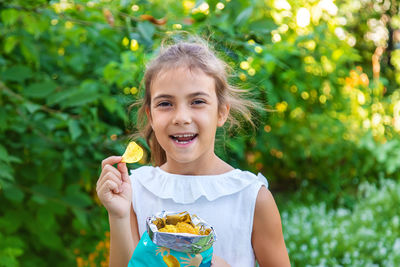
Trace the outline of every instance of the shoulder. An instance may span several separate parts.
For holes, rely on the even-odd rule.
[[[239,170],[239,175],[241,178],[252,182],[252,184],[255,184],[257,188],[257,190],[262,186],[266,188],[268,188],[268,182],[267,178],[262,175],[261,173],[255,174],[249,171],[243,171],[245,170],[236,169]]]
[[[279,212],[276,205],[274,198],[272,194],[268,188],[264,186],[261,186],[258,192],[256,200],[255,209],[255,215],[254,213],[255,219],[261,220],[262,219],[267,216],[267,217],[274,216],[279,216]]]

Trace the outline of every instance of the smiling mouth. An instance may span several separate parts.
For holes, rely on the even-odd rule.
[[[183,134],[181,135],[170,135],[169,137],[175,141],[176,143],[181,144],[186,144],[190,142],[195,139],[198,135],[199,134]]]

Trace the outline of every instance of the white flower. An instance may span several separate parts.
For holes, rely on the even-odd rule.
[[[400,238],[397,238],[394,243],[393,246],[393,250],[396,254],[400,254]]]
[[[348,210],[343,208],[339,208],[337,211],[337,216],[339,217],[343,217],[349,214],[349,211]]]
[[[312,259],[313,258],[317,258],[319,255],[318,251],[314,250],[313,250],[311,254]]]
[[[400,216],[394,216],[392,220],[392,223],[394,227],[398,227],[400,222],[399,217]]]

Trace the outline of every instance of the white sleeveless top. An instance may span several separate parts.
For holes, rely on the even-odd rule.
[[[146,218],[163,210],[175,212],[187,211],[192,214],[196,214],[214,228],[217,238],[213,246],[215,254],[227,261],[233,267],[255,267],[255,258],[251,242],[255,204],[258,192],[263,184],[268,189],[268,182],[261,174],[257,176],[250,172],[237,169],[218,175],[180,175],[168,173],[158,167],[144,166],[131,171],[130,177],[133,190],[133,200],[132,205],[137,217],[140,237],[146,230]]]

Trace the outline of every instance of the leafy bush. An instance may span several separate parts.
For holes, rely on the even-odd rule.
[[[400,198],[400,182],[389,180],[381,179],[378,185],[367,182],[360,184],[356,203],[353,209],[342,208],[328,209],[325,203],[321,203],[307,206],[293,202],[289,206],[288,211],[282,212],[282,219],[286,243],[293,266],[396,266],[400,266],[400,216],[399,212]]]
[[[128,115],[126,111],[129,104],[140,96],[139,89],[145,63],[157,52],[162,40],[177,29],[207,37],[237,74],[231,80],[247,90],[271,112],[259,112],[256,134],[229,133],[231,138],[221,139],[216,152],[235,167],[263,172],[269,179],[272,190],[290,193],[303,186],[316,193],[314,197],[351,206],[354,185],[363,180],[373,181],[382,176],[399,179],[400,92],[396,86],[400,83],[399,55],[395,52],[382,73],[374,71],[370,63],[375,50],[375,43],[361,39],[374,29],[364,27],[377,16],[393,16],[393,23],[399,22],[397,14],[385,14],[392,10],[385,10],[386,2],[363,1],[369,7],[362,11],[359,1],[337,1],[338,14],[320,4],[327,1],[287,1],[259,0],[221,1],[167,0],[81,1],[12,0],[0,2],[0,151],[0,265],[17,266],[27,263],[31,266],[70,266],[106,262],[104,252],[108,242],[103,236],[108,227],[106,214],[96,198],[95,186],[101,160],[107,156],[121,153],[128,138],[135,129],[135,109]],[[309,24],[301,27],[296,20],[296,12],[304,7],[311,11]],[[148,163],[148,155],[140,164]],[[387,59],[391,50],[382,55]],[[391,85],[390,80],[399,80]]]

